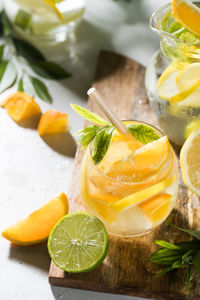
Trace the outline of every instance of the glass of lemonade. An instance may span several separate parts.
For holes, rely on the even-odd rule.
[[[88,147],[82,162],[81,177],[81,195],[86,210],[101,219],[107,228],[110,234],[121,236],[135,236],[145,234],[163,222],[168,216],[174,206],[178,190],[178,170],[175,155],[167,137],[163,135],[160,131],[148,124],[136,121],[124,121],[125,124],[145,125],[147,129],[150,128],[157,134],[159,139],[145,145],[138,141],[126,138],[116,130],[115,131],[108,149],[107,153],[99,164],[95,165],[91,156],[92,141]]]
[[[7,15],[10,21],[13,26],[15,32],[23,38],[32,42],[40,43],[45,42],[62,42],[68,40],[71,36],[82,17],[85,9],[85,0],[36,0],[32,1],[28,0],[3,0],[4,7]]]
[[[174,18],[170,3],[156,11],[152,16],[150,22],[150,28],[160,36],[160,50],[153,57],[146,73],[146,86],[148,97],[153,109],[156,113],[161,127],[167,136],[177,145],[182,145],[184,141],[191,133],[195,129],[200,126],[200,43],[200,37],[186,29]],[[195,2],[198,6],[200,4]]]

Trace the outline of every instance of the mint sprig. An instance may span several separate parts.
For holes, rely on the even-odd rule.
[[[78,114],[92,123],[97,124],[104,127],[100,127],[95,125],[85,127],[84,129],[79,131],[74,134],[80,136],[77,143],[81,144],[83,149],[86,148],[93,140],[91,151],[92,158],[95,164],[99,164],[104,157],[109,147],[113,134],[115,127],[111,124],[110,124],[105,120],[101,117],[94,113],[80,106],[73,104],[71,104],[72,109]],[[160,137],[153,129],[145,125],[141,124],[131,124],[126,126],[130,133],[139,141],[143,144],[146,144],[155,140],[159,139]]]
[[[189,288],[192,277],[192,272],[194,268],[200,276],[200,232],[181,228],[174,225],[168,222],[170,226],[178,230],[185,232],[195,238],[191,241],[176,243],[169,243],[165,241],[156,240],[155,243],[162,247],[152,254],[150,258],[151,261],[157,264],[165,265],[167,267],[155,276],[158,277],[170,271],[177,269],[188,268],[188,271],[186,281],[186,290],[190,289]]]

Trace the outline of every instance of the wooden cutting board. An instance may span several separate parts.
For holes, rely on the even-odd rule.
[[[185,288],[186,270],[176,271],[171,272],[162,277],[155,279],[155,275],[160,269],[160,267],[150,262],[149,257],[152,252],[156,250],[155,239],[163,239],[171,242],[188,240],[188,235],[175,230],[165,223],[151,233],[141,237],[131,238],[119,238],[110,236],[110,245],[108,255],[102,264],[93,271],[81,274],[68,274],[57,267],[51,262],[49,274],[49,280],[50,284],[74,288],[134,296],[139,296],[154,299],[172,299],[181,300],[188,299],[192,300],[200,299],[200,281],[195,274],[191,286],[190,294],[185,293]],[[100,54],[93,84],[102,94],[107,100],[109,105],[120,119],[132,119],[144,121],[157,126],[156,118],[151,109],[146,97],[144,84],[145,68],[136,62],[123,56],[111,52],[103,51]],[[199,198],[186,189],[182,182],[180,183],[179,196],[176,206],[169,217],[170,221],[179,226],[187,228],[200,229],[200,211]],[[76,156],[74,169],[68,195],[70,200],[70,212],[84,210],[79,192],[79,179],[80,167],[84,152],[78,149]],[[88,108],[94,112],[100,113],[95,105],[89,101]]]

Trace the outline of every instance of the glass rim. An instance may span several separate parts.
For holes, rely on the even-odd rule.
[[[155,32],[159,35],[162,36],[166,36],[172,39],[178,43],[180,43],[188,47],[192,53],[193,52],[195,55],[196,51],[191,47],[193,46],[183,41],[177,37],[172,34],[168,32],[158,28],[158,27],[154,25],[154,21],[157,17],[161,15],[161,12],[165,10],[166,9],[171,8],[171,3],[167,3],[154,11],[150,18],[149,22],[149,26],[151,30]],[[191,1],[195,3],[197,1]],[[198,51],[200,50],[199,48]],[[200,40],[200,37],[199,38]]]
[[[88,147],[89,151],[88,152],[89,162],[92,166],[101,176],[107,178],[105,179],[110,180],[116,183],[131,186],[129,185],[133,186],[142,184],[147,183],[151,180],[151,178],[147,178],[146,180],[137,181],[133,182],[129,182],[120,180],[118,180],[107,175],[96,165],[94,163],[91,156],[91,148],[93,141],[91,141]],[[144,121],[135,120],[131,119],[126,119],[128,120],[121,120],[122,122],[127,121],[135,122],[137,123],[144,124],[154,129],[159,133],[160,137],[162,137],[166,136],[162,131],[155,126],[148,123]],[[171,149],[173,154],[173,150],[171,144],[170,145],[170,151]],[[171,157],[170,155],[170,159],[174,159]],[[168,163],[169,159],[169,157],[167,160]],[[163,168],[165,165],[164,163],[164,165]]]

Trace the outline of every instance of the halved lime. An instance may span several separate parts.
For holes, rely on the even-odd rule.
[[[59,220],[52,230],[49,236],[48,243],[48,250],[51,258],[55,264],[60,268],[68,272],[73,273],[80,273],[90,271],[97,267],[103,260],[107,254],[109,241],[107,232],[103,223],[96,217],[84,212],[74,212],[76,213],[71,213],[65,216]]]

